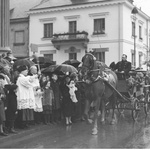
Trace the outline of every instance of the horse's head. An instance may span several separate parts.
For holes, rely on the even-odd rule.
[[[85,54],[85,55],[82,59],[82,67],[80,71],[81,74],[84,78],[87,77],[90,72],[94,67],[94,62],[95,64],[96,58],[94,57],[95,56],[90,53],[89,53]]]

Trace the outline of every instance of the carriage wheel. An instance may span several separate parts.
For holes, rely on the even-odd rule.
[[[149,93],[146,93],[145,100],[144,109],[144,113],[145,111],[146,117],[150,112],[150,105],[149,100],[150,98]]]
[[[139,113],[139,110],[136,109],[140,108],[138,106],[138,102],[136,100],[133,105],[132,116],[133,120],[136,121],[138,117]]]
[[[124,112],[125,104],[123,103],[118,103],[117,106],[118,112],[121,114]]]

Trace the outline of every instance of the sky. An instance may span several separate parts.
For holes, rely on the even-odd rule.
[[[140,8],[141,6],[141,10],[149,16],[150,16],[150,0],[134,0],[134,3],[133,3],[136,7]]]

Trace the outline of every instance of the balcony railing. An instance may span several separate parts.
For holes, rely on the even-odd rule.
[[[53,35],[53,39],[51,40],[53,44],[61,42],[61,43],[64,42],[88,42],[89,41],[88,37],[88,33],[84,31],[80,32],[78,31],[74,33],[65,33],[55,34]]]

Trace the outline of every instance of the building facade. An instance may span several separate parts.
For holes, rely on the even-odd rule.
[[[95,55],[97,59],[104,62],[108,65],[112,62],[118,62],[121,58],[122,54],[127,54],[129,61],[134,62],[134,54],[136,54],[136,67],[141,66],[143,61],[148,58],[149,52],[149,34],[150,24],[149,17],[140,10],[139,9],[137,14],[132,14],[131,12],[134,7],[132,1],[126,0],[85,0],[78,1],[76,0],[46,0],[39,5],[31,9],[28,13],[30,17],[29,28],[29,45],[34,44],[38,47],[35,52],[30,47],[29,53],[30,57],[34,52],[39,56],[49,57],[49,59],[57,62],[55,63],[60,64],[66,60],[71,59],[76,59],[80,61],[86,52],[95,50]]]
[[[29,57],[29,17],[27,13],[27,11],[41,2],[41,0],[20,0],[22,1],[16,0],[11,0],[10,3],[10,37],[10,47],[14,56],[18,58],[24,58]]]

